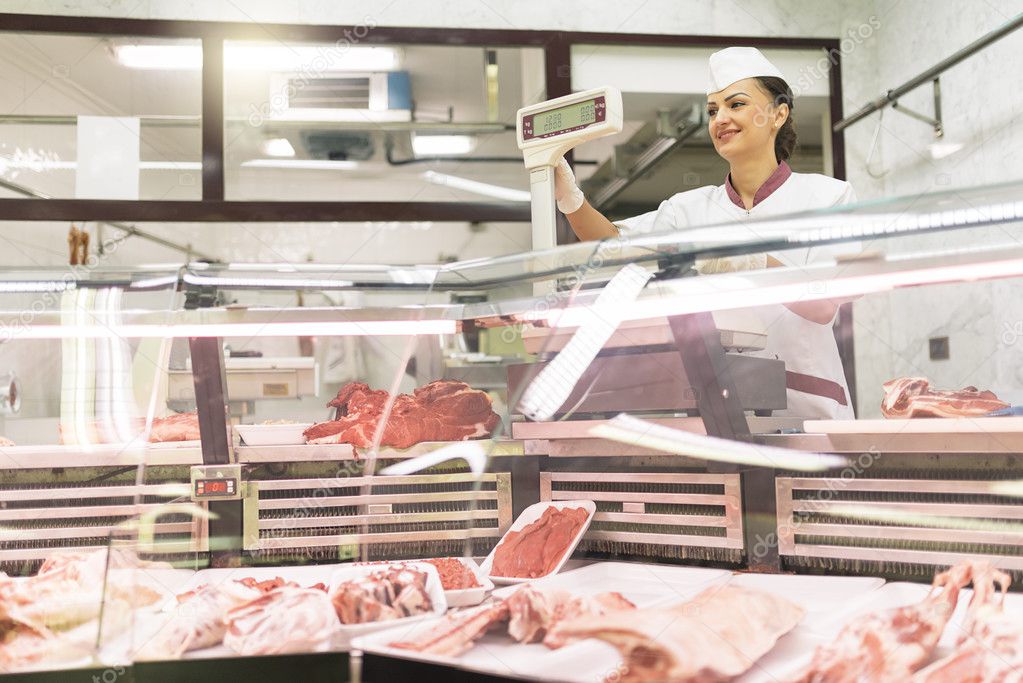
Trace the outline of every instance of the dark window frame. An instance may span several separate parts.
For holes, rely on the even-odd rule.
[[[530,221],[529,207],[483,202],[363,202],[226,200],[224,195],[223,44],[225,40],[265,40],[268,35],[278,40],[313,42],[341,42],[365,30],[356,26],[191,21],[19,14],[0,14],[0,28],[3,32],[78,35],[106,35],[201,39],[204,58],[202,74],[202,199],[189,201],[60,199],[0,198],[0,220],[40,221],[57,220],[175,221],[206,222],[352,221]],[[819,49],[829,56],[830,115],[832,126],[842,119],[841,55],[839,38],[804,38],[685,35],[448,28],[389,27],[373,26],[367,45],[410,44],[492,47],[541,47],[545,53],[545,73],[548,99],[571,93],[571,46],[578,44],[610,44],[630,46],[722,47],[744,45],[767,48]],[[844,133],[832,132],[833,176],[845,179]],[[570,235],[559,235],[559,241],[570,239]]]

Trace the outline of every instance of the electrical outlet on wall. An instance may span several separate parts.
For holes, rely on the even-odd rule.
[[[936,337],[928,339],[929,345],[929,358],[932,360],[948,360],[950,356],[949,337],[945,336],[943,337]]]

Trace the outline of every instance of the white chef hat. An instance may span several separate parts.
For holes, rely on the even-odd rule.
[[[758,49],[751,47],[730,47],[711,54],[709,61],[709,75],[708,94],[719,92],[739,80],[756,77],[775,77],[785,79],[782,74]]]

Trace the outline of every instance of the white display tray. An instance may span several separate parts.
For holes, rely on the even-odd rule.
[[[275,424],[267,425],[235,425],[234,429],[246,446],[255,446],[300,445],[305,445],[304,431],[314,424],[310,423]]]
[[[618,592],[639,608],[688,600],[710,585],[727,582],[732,574],[726,570],[694,567],[618,562],[601,562],[533,581],[532,585],[539,589],[565,590],[577,595],[590,595],[607,592]],[[520,587],[510,586],[493,591],[494,598],[506,598]]]
[[[547,577],[558,573],[571,556],[592,521],[596,508],[594,501],[580,500],[567,501],[541,502],[527,507],[515,521],[483,562],[481,568],[495,584],[514,584],[528,582]],[[586,520],[577,532],[558,563],[551,572],[543,577],[530,578],[508,577],[497,576],[492,573],[492,568],[496,552],[510,532],[519,531],[540,518],[548,508],[562,509],[571,508],[582,508],[588,511],[588,515]]]
[[[804,423],[804,431],[808,433],[843,434],[861,435],[866,434],[966,434],[971,433],[986,434],[1019,433],[1023,432],[1023,417],[1006,416],[1002,417],[925,418],[901,419],[816,420],[809,420]]]
[[[333,644],[336,649],[346,650],[350,649],[352,640],[360,636],[383,630],[408,631],[414,624],[444,616],[448,607],[436,568],[428,563],[404,563],[404,565],[427,574],[426,591],[430,598],[433,608],[431,613],[388,621],[346,625],[339,625],[338,632]],[[365,565],[361,566],[349,566],[336,570],[332,576],[329,585],[329,593],[332,594],[339,585],[347,581],[369,575],[382,570],[382,566]]]

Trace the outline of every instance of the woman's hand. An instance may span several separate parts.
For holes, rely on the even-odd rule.
[[[582,241],[603,239],[619,235],[617,227],[601,213],[591,206],[578,186],[572,169],[564,158],[560,158],[555,167],[555,197],[558,208],[565,215],[577,237]]]
[[[574,173],[566,160],[562,156],[555,167],[555,197],[559,211],[567,215],[574,213],[580,209],[586,201],[583,193],[577,184]]]

